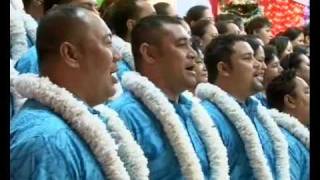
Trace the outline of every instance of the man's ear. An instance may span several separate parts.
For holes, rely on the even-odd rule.
[[[142,43],[140,46],[139,50],[142,57],[146,62],[151,64],[155,63],[156,59],[155,58],[155,52],[156,54],[155,50],[156,50],[154,46],[147,43]]]
[[[288,94],[284,96],[284,103],[285,107],[289,108],[287,109],[292,109],[296,108],[296,103],[295,99],[290,95]]]
[[[229,65],[222,61],[219,61],[217,65],[217,69],[219,74],[221,74],[221,76],[228,77],[230,74],[230,69],[231,71],[230,65]]]
[[[69,67],[74,68],[79,68],[80,66],[79,59],[80,55],[78,49],[72,44],[68,42],[63,42],[60,46],[59,51],[60,49],[60,55],[64,61]]]

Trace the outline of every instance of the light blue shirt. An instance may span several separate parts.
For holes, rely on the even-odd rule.
[[[229,163],[230,167],[231,179],[241,179],[245,180],[250,179],[254,179],[252,169],[249,165],[248,159],[243,142],[240,137],[235,127],[217,105],[207,100],[203,100],[202,104],[216,124],[222,137],[222,139],[227,148],[228,152]],[[284,133],[289,145],[290,167],[291,180],[302,180],[309,179],[309,151],[303,146],[299,140],[294,137],[284,129],[280,128],[283,133]],[[267,130],[263,127],[258,118],[257,110],[258,102],[250,98],[244,103],[239,103],[240,105],[251,120],[257,131],[264,153],[272,172],[274,179],[276,175],[276,159],[273,149],[273,144],[270,136]]]
[[[259,99],[259,101],[261,104],[262,105],[269,109],[270,107],[270,105],[265,94],[262,92],[260,92],[254,95],[254,96],[258,101]]]
[[[39,63],[37,51],[35,46],[32,46],[17,62],[15,66],[15,69],[20,73],[29,73],[40,74],[39,67]]]
[[[138,143],[142,148],[148,160],[148,166],[150,170],[150,179],[155,180],[170,180],[183,179],[180,166],[177,158],[174,153],[173,148],[170,144],[160,122],[150,110],[136,97],[131,92],[125,91],[123,95],[116,100],[110,103],[109,106],[118,112],[120,116]],[[177,114],[178,115],[188,134],[197,155],[200,161],[206,179],[208,179],[210,175],[209,171],[210,169],[207,154],[203,143],[193,123],[190,110],[192,104],[184,97],[180,96],[178,103],[172,102]]]
[[[33,100],[28,100],[23,106],[22,108],[13,118],[10,125],[10,179],[24,180],[29,179],[37,179],[41,180],[48,179],[70,180],[89,179],[98,180],[106,179],[100,165],[93,154],[90,150],[89,147],[79,135],[67,125],[61,116],[55,113],[49,108],[44,106],[38,102]]]

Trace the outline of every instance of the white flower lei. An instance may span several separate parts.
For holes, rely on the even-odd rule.
[[[14,63],[28,50],[28,36],[30,37],[33,44],[35,43],[36,39],[36,33],[38,24],[37,23],[33,18],[22,9],[16,9],[12,3],[11,1],[10,6],[10,34],[11,58],[13,59]]]
[[[297,119],[295,117],[291,116],[288,114],[280,112],[276,109],[268,109],[269,113],[277,124],[283,128],[287,130],[291,133],[297,138],[305,145],[308,150],[310,146],[310,133],[308,129]]]
[[[24,23],[19,12],[13,8],[11,4],[10,5],[10,56],[15,64],[20,57],[28,50],[27,35],[27,34],[24,27]]]
[[[119,148],[118,152],[120,157],[124,163],[132,179],[147,180],[149,175],[149,170],[147,166],[148,161],[143,152],[141,148],[134,139],[130,132],[126,127],[118,115],[115,111],[102,104],[95,107],[95,109],[99,111],[103,116],[108,117],[107,127],[114,139],[119,142]]]
[[[215,103],[220,107],[231,121],[237,130],[239,134],[243,141],[248,158],[256,179],[266,180],[267,179],[272,179],[272,174],[269,166],[268,165],[267,160],[264,155],[263,149],[253,124],[249,118],[241,108],[239,104],[230,97],[222,90],[217,86],[207,83],[202,83],[197,86],[195,93],[201,99],[206,99],[206,98]]]
[[[14,68],[14,63],[12,59],[10,57],[10,92],[13,98],[13,105],[14,113],[13,115],[17,113],[22,106],[27,99],[28,98],[24,98],[16,91],[14,86],[13,85],[13,80],[14,78],[19,76],[19,72]]]
[[[284,135],[281,131],[277,124],[270,115],[265,107],[259,103],[258,106],[258,115],[263,125],[267,130],[272,140],[273,144],[273,146],[276,158],[276,169],[278,176],[279,174],[279,179],[290,179],[290,163],[289,156],[288,143]]]
[[[131,90],[136,96],[140,98],[143,102],[154,114],[161,123],[173,148],[180,164],[182,173],[186,179],[192,179],[197,180],[204,179],[204,177],[199,160],[194,150],[188,137],[187,133],[179,119],[172,104],[168,100],[166,96],[145,77],[141,76],[136,72],[126,72],[123,76],[122,83],[125,88]],[[208,156],[210,161],[211,175],[216,177],[211,178],[222,179],[229,179],[228,169],[229,171],[228,163],[227,152],[210,117],[205,115],[206,114],[199,104],[196,104],[192,109],[196,125],[204,142],[207,146]]]
[[[130,178],[124,166],[124,164],[119,157],[117,153],[117,146],[108,131],[105,125],[97,116],[90,113],[87,106],[82,102],[73,97],[73,95],[65,89],[54,84],[46,77],[37,77],[32,74],[23,74],[13,80],[12,81],[17,91],[24,97],[35,99],[41,103],[53,109],[57,113],[59,113],[70,126],[77,131],[80,136],[87,142],[96,158],[100,163],[105,174],[110,179],[125,180],[129,180]]]

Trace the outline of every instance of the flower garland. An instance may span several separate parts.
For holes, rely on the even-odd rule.
[[[13,79],[19,76],[19,72],[14,68],[14,63],[12,59],[10,57],[10,93],[12,94],[13,100],[13,104],[14,114],[19,111],[19,110],[27,99],[28,98],[24,98],[18,93],[13,85]]]
[[[259,103],[258,104],[258,109],[257,107],[258,116],[261,121],[263,125],[267,130],[269,135],[270,135],[273,142],[273,146],[276,158],[276,169],[278,176],[279,174],[279,179],[290,179],[290,163],[289,156],[288,151],[289,153],[288,147],[288,143],[284,135],[281,131],[277,124],[273,119],[268,112],[267,108]]]
[[[28,50],[27,35],[24,27],[24,23],[21,18],[19,12],[13,8],[11,4],[10,5],[10,56],[14,63],[15,64],[20,57]]]
[[[124,163],[132,179],[147,180],[149,175],[149,170],[147,166],[148,161],[144,155],[143,151],[140,146],[139,146],[125,126],[121,119],[115,111],[102,104],[95,107],[95,109],[99,111],[103,117],[107,117],[108,121],[107,122],[107,128],[114,139],[119,142],[119,148],[118,152],[120,157]]]
[[[11,1],[10,6],[10,34],[11,58],[13,59],[14,63],[27,51],[29,47],[28,44],[28,36],[31,38],[32,44],[35,44],[36,38],[36,33],[38,24],[37,23],[33,18],[22,9],[16,9],[14,5]]]
[[[255,129],[253,124],[249,118],[241,108],[239,104],[230,97],[222,90],[217,86],[207,83],[200,83],[196,88],[196,95],[201,99],[208,99],[218,105],[224,112],[234,125],[243,141],[248,158],[256,179],[260,179],[263,180],[268,179],[272,179],[272,174],[269,166],[263,152],[262,146],[258,137],[257,131]]]
[[[123,76],[122,83],[125,88],[131,90],[136,96],[140,98],[143,102],[154,114],[161,123],[174,150],[180,164],[182,173],[186,179],[192,179],[196,180],[205,179],[197,156],[188,137],[187,133],[179,119],[172,104],[168,100],[166,96],[145,77],[141,76],[136,72],[126,72]],[[227,152],[211,119],[205,115],[205,110],[201,109],[199,105],[194,105],[192,109],[195,123],[206,146],[209,153],[208,157],[210,161],[211,175],[218,179],[229,179]]]
[[[91,114],[88,110],[88,107],[82,102],[73,97],[73,95],[65,89],[54,84],[46,77],[37,77],[32,74],[23,74],[13,80],[12,81],[17,91],[24,97],[35,99],[41,103],[53,109],[56,113],[60,114],[69,125],[87,142],[93,153],[102,166],[104,172],[108,179],[129,180],[130,178],[124,166],[124,164],[119,157],[117,153],[117,145],[107,130],[104,123],[95,115]]]
[[[277,124],[283,128],[287,130],[291,133],[297,138],[305,145],[308,150],[310,146],[310,133],[308,129],[297,119],[295,117],[291,116],[288,114],[280,112],[276,109],[268,109],[269,113]]]

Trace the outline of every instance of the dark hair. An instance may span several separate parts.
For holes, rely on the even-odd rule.
[[[37,29],[36,47],[38,56],[39,56],[39,61],[40,67],[47,57],[51,56],[49,55],[59,54],[59,50],[61,43],[67,40],[72,39],[78,39],[83,35],[83,31],[78,31],[79,27],[84,28],[88,27],[88,15],[92,12],[85,8],[78,6],[69,4],[65,4],[53,9],[48,12],[41,20]]]
[[[201,20],[200,20],[194,24],[191,28],[191,31],[192,35],[198,36],[198,37],[202,38],[203,36],[206,32],[206,28],[210,25],[212,25],[210,24],[214,25],[213,21],[205,19]]]
[[[284,60],[281,60],[281,65],[283,68],[284,69],[291,69],[295,70],[299,69],[300,65],[301,64],[303,60],[301,58],[302,54],[303,55],[305,54],[298,52],[294,52],[292,53],[287,56],[282,59]]]
[[[175,17],[165,16],[152,15],[144,18],[139,21],[134,27],[132,31],[131,37],[132,51],[134,57],[136,69],[139,73],[140,62],[141,56],[139,49],[142,43],[156,44],[160,43],[161,40],[164,34],[164,25],[167,24],[175,24],[180,25],[182,26],[181,22]]]
[[[284,109],[284,96],[288,94],[293,95],[294,91],[296,87],[296,83],[295,81],[296,75],[295,71],[291,70],[286,70],[288,71],[283,71],[280,75],[274,78],[268,85],[266,89],[266,94],[268,102],[271,108],[275,108],[279,110],[279,111],[283,111]]]
[[[277,58],[277,51],[275,46],[271,45],[267,44],[269,45],[266,45],[262,48],[264,48],[265,56],[265,61],[266,65],[267,65],[275,59],[276,56]]]
[[[303,32],[305,36],[309,36],[310,34],[310,24],[309,23],[307,24],[303,27]]]
[[[159,15],[164,15],[168,16],[169,15],[167,10],[170,6],[171,5],[165,2],[159,2],[153,5],[158,16]]]
[[[198,36],[192,36],[191,41],[192,45],[191,45],[194,50],[195,52],[196,50],[197,56],[202,56],[203,56],[202,52],[201,48],[202,50],[201,43],[200,44],[201,40]],[[204,57],[200,57],[202,58]]]
[[[259,31],[261,28],[266,27],[271,27],[272,25],[270,21],[265,17],[259,16],[254,18],[246,24],[245,29],[248,34],[253,34],[254,31]]]
[[[216,22],[216,27],[219,33],[220,34],[224,34],[228,32],[228,28],[227,25],[235,22],[231,21],[233,20],[230,20],[226,21],[221,21],[217,23]]]
[[[28,9],[31,4],[32,0],[23,0],[23,3],[25,10]]]
[[[207,6],[199,5],[195,6],[194,6],[189,9],[187,13],[185,18],[186,22],[190,25],[191,21],[197,21],[203,17],[203,14],[205,10],[210,9]]]
[[[308,51],[306,47],[302,45],[298,45],[293,47],[293,52],[303,53],[304,54],[308,56]]]
[[[44,0],[43,3],[43,8],[45,13],[52,8],[55,4],[59,5],[69,3],[73,0]]]
[[[229,21],[229,20],[233,21],[235,19],[236,15],[227,13],[228,14],[220,14],[215,17],[215,21],[217,22],[224,21]]]
[[[245,39],[241,36],[231,34],[229,35],[221,35],[211,41],[206,48],[205,53],[204,61],[208,72],[208,78],[209,82],[214,83],[216,80],[218,76],[217,64],[221,61],[222,61],[231,65],[230,60],[231,62],[231,56],[234,52],[234,51],[233,47],[236,42],[241,41],[245,41]]]
[[[242,29],[244,25],[244,22],[242,18],[236,15],[232,14],[218,14],[220,15],[216,16],[215,20],[217,24],[218,23],[224,21],[231,21],[239,27],[239,29]]]
[[[127,20],[130,19],[134,19],[138,18],[139,12],[139,8],[136,3],[137,0],[117,0],[113,5],[111,9],[110,16],[110,18],[104,19],[110,21],[108,25],[112,25],[111,26],[115,33],[116,34],[120,37],[124,39],[126,39],[127,34],[128,30],[127,25]]]
[[[282,57],[281,56],[287,47],[289,42],[290,42],[289,38],[285,36],[277,36],[271,40],[270,43],[271,44],[275,46],[277,50],[277,53],[278,57]]]
[[[284,32],[283,31],[282,36],[285,36],[289,38],[291,42],[292,41],[294,40],[301,34],[303,34],[303,31],[301,29],[297,28],[289,28]]]
[[[256,52],[260,46],[263,47],[259,42],[257,39],[257,36],[251,35],[245,35],[244,37],[246,41],[250,44],[251,47],[254,51],[254,55],[256,55]]]

